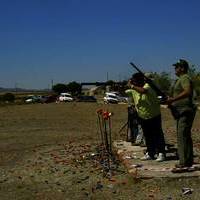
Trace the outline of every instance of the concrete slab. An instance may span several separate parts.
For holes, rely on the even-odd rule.
[[[129,142],[118,140],[119,141],[114,141],[113,146],[113,148],[120,160],[125,166],[130,174],[136,178],[145,178],[143,179],[152,178],[167,178],[172,177],[170,178],[191,177],[196,177],[200,176],[200,164],[196,164],[189,168],[189,173],[188,171],[183,173],[173,173],[172,170],[174,167],[176,163],[178,163],[177,157],[176,155],[177,153],[175,148],[171,147],[168,148],[167,153],[167,157],[166,161],[162,162],[158,162],[154,160],[146,161],[139,160],[144,154],[146,147],[134,146]]]

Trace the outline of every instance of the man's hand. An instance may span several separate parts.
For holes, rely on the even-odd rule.
[[[172,97],[168,97],[168,98],[165,102],[165,104],[170,105],[174,102],[174,98]]]
[[[128,80],[128,81],[127,85],[130,89],[132,85],[131,83],[131,80],[132,79]]]

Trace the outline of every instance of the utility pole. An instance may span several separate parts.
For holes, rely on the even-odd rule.
[[[107,73],[107,82],[109,80],[108,71]]]
[[[119,82],[121,82],[121,74],[119,74]]]
[[[17,87],[18,87],[16,82],[15,85],[15,92],[17,92]]]
[[[52,90],[54,83],[53,78],[51,81],[51,89],[49,90]]]

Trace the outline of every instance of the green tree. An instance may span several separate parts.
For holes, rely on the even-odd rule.
[[[200,94],[200,73],[199,73],[195,76],[194,83],[194,88],[196,92],[196,94],[199,98]]]
[[[197,74],[196,68],[195,65],[190,65],[189,68],[188,73],[191,78],[194,78]]]
[[[5,102],[14,102],[15,100],[15,95],[11,93],[6,93],[2,96],[2,100]]]
[[[52,89],[55,93],[59,94],[64,92],[68,92],[67,91],[68,88],[66,84],[59,83],[55,85],[53,85]]]
[[[193,82],[194,89],[196,96],[200,96],[200,71],[199,73],[196,69],[196,66],[195,65],[191,65],[189,69],[188,75],[189,74]]]
[[[112,80],[108,80],[106,83],[106,85],[112,86],[116,83]]]
[[[82,88],[81,84],[78,83],[74,81],[72,83],[71,81],[68,85],[67,83],[67,91],[71,93],[72,95],[77,96],[75,95],[80,95],[81,93]]]
[[[161,72],[160,74],[158,73],[154,73],[152,74],[152,78],[154,82],[160,89],[162,91],[167,94],[168,94],[170,89],[172,80],[171,79],[169,73],[165,72]]]
[[[128,81],[124,80],[122,81],[117,85],[119,85],[118,90],[119,91],[121,95],[126,96],[127,94],[125,92],[126,89],[128,89],[127,85],[128,83]]]

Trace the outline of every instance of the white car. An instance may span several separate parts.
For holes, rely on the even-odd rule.
[[[72,94],[66,93],[61,93],[58,98],[59,101],[62,102],[70,102],[74,100],[72,96],[70,95]]]
[[[39,100],[38,96],[34,95],[27,95],[29,96],[25,97],[25,103],[34,103],[39,102]]]
[[[121,96],[118,92],[108,92],[104,93],[107,95],[104,97],[104,102],[107,103],[117,103],[122,102],[127,103],[128,101],[128,97],[125,97]]]
[[[106,93],[106,95],[103,99],[105,104],[106,103],[113,103],[117,104],[119,101],[118,96],[116,94],[112,93]]]

